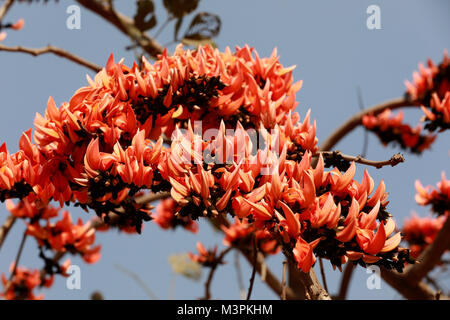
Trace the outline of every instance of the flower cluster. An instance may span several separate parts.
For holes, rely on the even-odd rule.
[[[10,282],[4,274],[2,274],[1,279],[4,289],[0,294],[0,298],[1,297],[7,300],[43,300],[43,294],[36,296],[33,292],[35,288],[44,286],[49,288],[53,282],[53,276],[43,279],[42,279],[40,271],[36,269],[32,270],[22,267],[14,268],[14,264],[12,264],[10,270],[15,272],[15,273]]]
[[[224,245],[229,246],[239,246],[242,244],[248,244],[252,242],[252,236],[253,234],[256,241],[256,246],[259,252],[261,252],[264,254],[276,254],[280,251],[280,247],[278,242],[269,231],[265,230],[260,230],[256,229],[254,224],[249,223],[248,218],[240,219],[236,217],[234,223],[227,227],[222,225],[221,227],[225,234],[223,241]]]
[[[63,211],[61,220],[51,223],[51,219],[59,216],[59,209],[49,205],[39,207],[37,202],[30,201],[30,198],[25,198],[16,205],[10,200],[6,201],[7,208],[13,216],[28,220],[26,232],[37,240],[41,252],[48,249],[60,253],[68,252],[81,255],[85,262],[90,263],[95,263],[100,257],[100,246],[92,247],[95,240],[95,231],[92,227],[90,221],[84,224],[80,218],[77,223],[73,223],[71,216],[67,211]],[[40,224],[45,221],[45,226]]]
[[[375,133],[383,144],[394,143],[398,144],[402,149],[406,149],[413,153],[420,153],[429,148],[436,138],[436,135],[426,134],[422,134],[422,129],[420,125],[415,128],[403,123],[403,113],[399,112],[397,115],[393,115],[390,109],[388,109],[377,115],[365,115],[362,120],[363,124],[365,128]]]
[[[156,214],[152,214],[153,221],[163,229],[173,229],[177,227],[177,226],[181,226],[190,232],[197,233],[198,229],[198,224],[189,217],[183,217],[174,214],[178,211],[178,203],[171,198],[163,199],[158,205],[156,209]]]
[[[437,67],[431,60],[428,60],[427,65],[419,64],[419,71],[413,72],[413,82],[406,81],[405,83],[407,90],[406,94],[407,98],[421,103],[427,121],[426,128],[433,132],[436,128],[446,129],[450,129],[450,100],[449,96],[450,86],[450,58],[445,50],[443,60]]]
[[[338,267],[349,259],[364,265],[376,263],[401,270],[408,253],[397,248],[401,238],[400,232],[391,237],[396,225],[386,212],[387,198],[383,181],[374,192],[374,182],[366,170],[362,183],[353,180],[356,168],[354,162],[344,174],[337,169],[325,173],[323,157],[319,157],[318,165],[313,169],[311,165],[311,150],[315,149],[314,138],[309,137],[311,125],[308,120],[296,125],[303,130],[304,141],[312,141],[302,145],[304,151],[298,161],[290,159],[293,142],[285,130],[286,139],[282,145],[276,143],[280,136],[278,130],[271,134],[264,130],[256,153],[252,153],[253,148],[252,139],[239,123],[233,134],[228,134],[223,123],[214,138],[206,139],[196,134],[190,127],[184,133],[176,131],[175,138],[172,142],[172,153],[161,169],[163,177],[167,175],[172,187],[171,196],[179,205],[178,215],[196,218],[206,216],[213,218],[226,213],[243,220],[230,228],[224,227],[226,244],[234,244],[251,232],[247,225],[250,221],[253,230],[264,231],[292,254],[301,269],[307,273],[315,261],[315,255],[329,259],[333,265]],[[206,163],[202,159],[213,160]],[[218,161],[225,159],[229,162]]]
[[[417,180],[415,184],[417,192],[415,198],[417,203],[422,206],[431,205],[432,211],[438,215],[443,215],[448,216],[450,213],[450,180],[447,180],[444,171],[441,176],[441,181],[437,183],[437,188],[433,188],[432,186],[423,187],[421,183]]]
[[[446,218],[442,216],[436,218],[430,217],[421,218],[414,214],[411,218],[405,220],[402,232],[405,240],[409,245],[411,255],[414,259],[418,258],[421,253],[433,242],[439,232],[442,228]]]
[[[190,52],[179,46],[171,57],[165,51],[153,65],[143,58],[141,69],[136,63],[130,68],[110,57],[105,67],[92,79],[88,77],[89,85],[76,91],[70,100],[58,107],[51,97],[44,115],[36,115],[33,134],[31,129],[22,134],[18,153],[10,154],[4,144],[0,148],[0,199],[21,198],[17,207],[9,206],[14,215],[30,219],[26,232],[37,238],[40,247],[80,254],[88,262],[96,262],[99,248],[93,246],[95,236],[90,224],[74,223],[66,211],[56,223],[48,221],[59,213],[48,202],[55,201],[62,205],[72,203],[85,209],[93,209],[105,224],[110,223],[110,212],[117,216],[114,225],[126,230],[141,231],[143,221],[153,220],[164,229],[181,226],[193,232],[197,231],[196,219],[203,217],[220,220],[230,214],[235,220],[234,224],[223,228],[226,244],[235,246],[255,238],[259,251],[268,254],[276,253],[281,249],[296,261],[299,268],[306,272],[312,267],[317,256],[329,259],[332,265],[338,267],[350,260],[361,265],[378,264],[401,271],[409,252],[398,247],[401,240],[401,233],[394,234],[395,224],[387,210],[387,195],[383,181],[375,188],[373,180],[365,170],[362,182],[354,180],[356,169],[354,162],[343,173],[337,168],[326,172],[324,160],[321,155],[316,166],[312,165],[312,157],[317,155],[316,123],[310,119],[310,112],[302,119],[294,110],[297,104],[295,96],[302,82],[293,83],[292,67],[285,68],[280,64],[276,51],[268,58],[260,58],[256,52],[247,46],[223,52],[208,46]],[[136,200],[145,191],[170,193],[171,198],[162,201],[153,215],[151,205]],[[413,138],[402,132],[409,146],[417,150],[430,144],[434,138],[412,143]],[[203,261],[209,261],[205,250],[199,248]]]
[[[190,252],[188,252],[188,257],[189,255],[190,259],[206,267],[215,265],[219,263],[223,263],[225,262],[219,260],[217,256],[217,246],[210,250],[206,249],[201,242],[197,242],[196,248],[197,246],[198,255],[196,255]]]

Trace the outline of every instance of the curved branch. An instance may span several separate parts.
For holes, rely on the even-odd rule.
[[[11,47],[0,44],[0,51],[15,52],[27,53],[34,56],[38,56],[44,54],[51,53],[58,56],[69,60],[78,64],[86,67],[96,72],[98,72],[103,68],[98,65],[76,55],[66,50],[56,47],[50,45],[42,48],[30,48],[19,46]]]
[[[382,268],[381,271],[381,275],[384,281],[385,281],[391,286],[395,289],[407,299],[414,300],[432,300],[436,299],[436,293],[423,282],[415,283],[408,281],[404,274],[401,274],[395,271]],[[450,298],[441,294],[439,298],[443,300],[447,300]]]
[[[397,109],[404,107],[416,107],[420,105],[417,101],[410,101],[403,98],[398,98],[383,103],[378,105],[373,106],[362,111],[353,116],[349,119],[329,136],[322,144],[319,149],[322,150],[327,151],[332,149],[340,140],[357,127],[362,124],[362,118],[366,115],[371,114],[376,115],[381,113],[388,108],[392,110]]]
[[[405,276],[406,280],[412,283],[417,283],[423,279],[440,261],[440,259],[444,252],[450,249],[450,219],[447,218],[442,228],[439,232],[432,244],[427,247],[418,259],[418,263],[410,266],[406,271]]]

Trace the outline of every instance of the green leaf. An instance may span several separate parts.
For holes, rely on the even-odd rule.
[[[199,1],[200,0],[164,0],[163,2],[164,6],[168,12],[169,14],[178,19],[179,19],[188,14],[192,12],[197,8]]]
[[[157,21],[154,12],[154,4],[152,0],[137,0],[137,11],[134,17],[134,21],[136,26],[139,30],[144,31],[148,30],[152,28],[156,25]]]

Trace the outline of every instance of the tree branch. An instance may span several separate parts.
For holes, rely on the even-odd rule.
[[[352,262],[348,262],[344,270],[344,272],[342,276],[341,281],[339,292],[337,298],[339,300],[345,300],[347,295],[348,290],[350,281],[355,267]]]
[[[253,258],[253,268],[250,280],[250,283],[248,291],[246,300],[250,300],[251,295],[254,283],[256,272],[256,268],[258,257],[258,251],[257,244],[256,235],[253,234]]]
[[[344,154],[339,151],[320,151],[319,154],[330,157],[336,156],[341,157],[345,160],[350,162],[354,161],[354,162],[378,168],[378,169],[384,166],[388,166],[389,165],[393,167],[400,163],[404,162],[405,160],[402,154],[398,153],[392,156],[389,160],[377,161],[370,160],[366,159],[361,156],[352,156]],[[319,156],[317,154],[313,156]]]
[[[6,220],[2,226],[0,228],[0,250],[10,230],[13,226],[15,222],[17,219],[15,216],[11,215],[6,219]]]
[[[340,140],[357,127],[362,124],[362,118],[366,115],[371,114],[376,115],[382,113],[384,110],[389,109],[394,110],[403,107],[416,107],[420,105],[417,101],[409,101],[403,98],[398,98],[383,103],[378,105],[373,106],[362,111],[353,116],[349,119],[329,136],[322,144],[319,149],[322,150],[327,151],[332,149]]]
[[[6,0],[2,7],[0,7],[0,23],[4,17],[13,4],[15,0]]]
[[[391,286],[395,289],[407,299],[412,300],[434,300],[436,297],[436,293],[423,282],[413,283],[406,279],[405,275],[392,270],[388,270],[384,268],[381,268],[381,275],[384,281],[385,281]],[[440,299],[445,300],[450,299],[446,296],[440,294]]]
[[[41,48],[30,48],[19,46],[11,47],[0,44],[0,51],[15,52],[27,53],[34,56],[38,56],[44,54],[51,53],[58,56],[69,60],[83,66],[88,68],[98,73],[102,68],[102,67],[63,49],[49,45],[45,47]]]
[[[211,267],[207,280],[205,284],[205,295],[204,300],[209,300],[211,297],[210,288],[214,274],[217,269],[218,266],[220,265],[224,258],[227,253],[233,249],[233,247],[228,247],[227,249],[223,250],[219,256],[218,257],[216,261]]]
[[[409,266],[406,270],[405,276],[406,280],[412,283],[417,283],[423,279],[440,261],[440,259],[444,252],[450,249],[450,219],[447,218],[446,221],[433,242],[424,250],[417,260],[418,260],[418,263]]]
[[[121,13],[114,10],[110,5],[106,5],[100,1],[94,0],[77,0],[77,2],[86,8],[100,16],[113,25],[123,33],[138,43],[138,45],[147,52],[150,56],[155,57],[163,51],[163,47],[154,39],[147,34],[138,29],[131,18]]]

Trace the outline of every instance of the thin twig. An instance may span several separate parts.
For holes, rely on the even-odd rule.
[[[133,20],[129,17],[115,10],[111,10],[111,6],[102,1],[94,0],[77,0],[77,2],[89,10],[98,15],[113,25],[126,35],[132,39],[144,50],[151,56],[155,57],[162,52],[164,48],[154,39],[144,32],[143,32],[136,27]]]
[[[228,247],[227,249],[223,250],[219,256],[217,258],[215,262],[211,267],[207,280],[205,283],[205,295],[204,300],[208,300],[212,297],[211,296],[210,288],[215,271],[216,271],[218,266],[222,263],[225,256],[225,255],[233,249],[233,247]]]
[[[115,267],[120,271],[127,275],[135,281],[145,292],[149,298],[154,300],[158,300],[158,298],[152,291],[139,276],[139,275],[132,271],[126,268],[119,264],[116,264]]]
[[[282,287],[281,300],[286,300],[286,282],[287,264],[287,260],[284,260],[283,263],[282,283]]]
[[[0,23],[4,17],[9,10],[13,4],[15,0],[6,0],[2,7],[0,7]]]
[[[19,247],[15,260],[14,267],[10,275],[9,280],[11,282],[16,273],[17,269],[20,259],[25,243],[27,236],[27,230],[25,230],[20,244]]]
[[[239,257],[240,254],[239,251],[235,251],[235,258],[234,262],[237,278],[238,285],[239,289],[240,297],[241,300],[245,299],[245,291],[243,282],[242,271],[240,266]]]
[[[164,22],[158,29],[155,33],[153,37],[156,39],[167,25],[169,22],[173,20],[174,19],[170,16],[168,16],[168,17]]]
[[[269,268],[266,268],[265,273],[265,282],[268,286],[277,296],[281,296],[282,287],[281,283],[277,277],[273,273]],[[241,243],[236,247],[243,255],[249,263],[252,267],[254,259],[252,245],[247,243]],[[219,215],[212,221],[217,227],[220,231],[220,226],[230,227],[229,221],[223,216]],[[263,258],[259,254],[256,265],[256,270],[260,275],[263,271]],[[287,299],[292,300],[297,299],[297,296],[294,292],[290,286],[286,287]]]
[[[21,241],[19,247],[18,252],[17,252],[14,264],[13,269],[11,273],[7,283],[4,290],[5,293],[9,291],[9,289],[13,282],[13,279],[16,273],[17,269],[21,256],[25,243],[27,236],[27,230],[25,230]]]
[[[379,169],[384,166],[394,166],[405,161],[403,154],[397,153],[387,160],[377,161],[366,159],[361,156],[352,156],[344,154],[339,151],[320,151],[313,156],[317,157],[320,154],[331,157],[335,155],[341,157],[345,160],[352,162],[353,161],[362,164],[375,167]]]
[[[257,257],[258,257],[257,253],[258,253],[256,236],[253,233],[253,254],[254,258],[253,263],[253,268],[250,280],[250,283],[246,300],[250,300],[251,295],[255,278],[256,273]]]
[[[328,292],[328,288],[326,278],[324,267],[323,263],[322,258],[319,257],[319,262],[321,275],[324,289]]]
[[[362,157],[366,157],[367,156],[369,137],[369,132],[368,130],[364,130],[364,135],[363,146],[361,155]],[[356,90],[357,92],[358,105],[361,112],[363,112],[365,108],[363,99],[361,89],[358,85]]]
[[[345,267],[343,275],[342,275],[340,287],[337,299],[340,300],[345,300],[347,295],[348,290],[352,275],[355,268],[355,266],[350,262],[349,261]]]
[[[0,228],[0,250],[9,232],[17,219],[15,216],[11,215],[6,219],[6,220],[2,226]]]
[[[415,101],[409,101],[403,98],[397,98],[371,107],[364,110],[353,116],[349,119],[329,136],[322,144],[319,149],[327,151],[332,149],[340,140],[357,127],[362,124],[362,119],[365,115],[372,114],[376,115],[381,113],[388,108],[392,110],[397,109],[404,107],[417,107],[421,104]]]
[[[25,53],[30,54],[34,56],[38,56],[44,54],[51,53],[58,56],[69,60],[78,64],[86,67],[98,73],[102,68],[102,67],[76,55],[66,50],[56,47],[50,45],[42,48],[29,48],[21,46],[10,47],[0,44],[0,51],[17,52]]]

